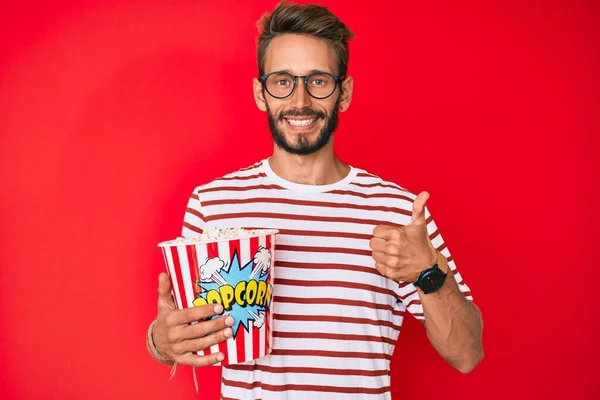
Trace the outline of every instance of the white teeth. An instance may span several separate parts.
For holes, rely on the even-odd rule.
[[[310,125],[315,121],[314,119],[306,120],[301,120],[287,119],[288,123],[293,126],[306,126]]]

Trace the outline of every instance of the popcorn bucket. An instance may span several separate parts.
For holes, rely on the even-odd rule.
[[[240,236],[215,239],[198,238],[180,239],[159,243],[173,288],[172,292],[177,309],[216,303],[223,305],[224,312],[208,319],[217,318],[223,315],[231,315],[234,319],[233,336],[224,342],[194,353],[201,356],[221,352],[225,355],[224,361],[213,365],[225,365],[241,363],[262,357],[271,353],[273,316],[271,311],[274,279],[273,267],[276,230],[253,230],[240,234],[238,229],[233,235],[208,235],[213,237],[224,236]]]

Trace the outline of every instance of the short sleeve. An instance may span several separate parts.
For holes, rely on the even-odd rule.
[[[473,300],[470,289],[464,281],[456,266],[451,254],[438,229],[426,206],[425,213],[429,237],[434,247],[446,258],[449,267],[452,272],[460,290],[468,300]],[[397,292],[402,305],[416,318],[420,320],[424,320],[424,316],[423,309],[417,289],[411,282],[400,282]]]
[[[198,193],[198,188],[196,188],[189,198],[184,217],[182,231],[182,237],[192,237],[197,236],[203,232],[205,224],[204,218],[202,211],[200,199]]]

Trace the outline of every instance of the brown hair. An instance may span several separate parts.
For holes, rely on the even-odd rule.
[[[264,74],[264,58],[268,47],[272,39],[277,36],[287,34],[299,34],[313,36],[324,40],[328,43],[338,56],[338,72],[340,76],[345,76],[349,63],[348,40],[354,38],[354,34],[341,20],[325,7],[312,4],[300,5],[282,0],[270,14],[263,15],[258,23],[259,34],[257,49],[257,61],[260,76]]]

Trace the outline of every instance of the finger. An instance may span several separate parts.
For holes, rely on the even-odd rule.
[[[375,266],[378,271],[383,275],[386,276],[386,272],[388,268],[384,263],[376,262]]]
[[[373,236],[377,238],[388,240],[389,239],[394,235],[393,232],[395,229],[394,227],[387,225],[380,225],[376,227],[375,227],[373,231]]]
[[[379,252],[385,252],[385,249],[388,243],[385,239],[377,238],[378,237],[374,237],[370,240],[369,244],[370,248],[374,251]]]
[[[186,353],[190,352],[201,351],[212,346],[223,342],[227,340],[231,337],[233,333],[231,328],[227,326],[227,328],[217,332],[215,332],[210,335],[200,338],[186,340],[181,343],[181,347],[182,353]]]
[[[373,253],[372,251],[372,258],[378,263],[386,264],[388,257],[385,253],[381,252],[374,251]]]
[[[371,249],[376,252],[383,253],[387,255],[397,256],[401,255],[403,242],[390,239],[389,241],[382,239],[376,238],[372,238],[369,243]]]
[[[169,276],[164,272],[159,274],[158,281],[158,310],[167,308],[173,310],[171,309],[175,309],[175,304],[172,297],[171,293],[172,287]]]
[[[208,334],[223,330],[233,325],[234,321],[233,317],[229,316],[224,316],[208,321],[204,321],[184,327],[181,334],[181,339],[195,339],[204,337]]]
[[[402,242],[398,243],[394,242],[391,242],[387,241],[384,247],[383,252],[389,256],[400,256],[402,253],[402,248],[404,247],[404,243]]]
[[[191,307],[183,310],[176,310],[171,312],[169,316],[167,316],[171,325],[183,325],[188,324],[194,322],[201,321],[205,319],[222,313],[223,311],[223,306],[219,304],[207,304],[207,305]]]
[[[412,218],[409,225],[426,225],[426,221],[424,212],[426,203],[430,196],[428,192],[424,191],[419,194],[413,203],[413,207]]]
[[[223,353],[217,353],[205,356],[199,356],[189,353],[188,353],[179,357],[175,360],[178,364],[191,366],[195,367],[199,367],[212,365],[225,359]]]
[[[401,268],[404,264],[403,259],[398,257],[379,252],[373,252],[372,255],[373,259],[378,263],[385,265],[386,268],[391,269],[396,269]]]

